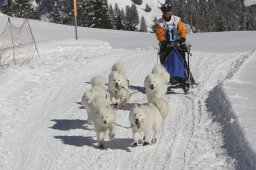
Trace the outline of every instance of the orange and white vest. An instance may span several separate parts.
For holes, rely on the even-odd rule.
[[[172,15],[171,20],[167,22],[162,18],[159,19],[156,24],[156,33],[157,39],[161,42],[167,39],[165,38],[167,37],[172,38],[169,40],[177,40],[182,37],[185,38],[186,38],[186,30],[180,18],[176,16]],[[171,34],[167,35],[165,35],[169,32]]]

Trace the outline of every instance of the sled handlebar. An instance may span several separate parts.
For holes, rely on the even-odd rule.
[[[183,51],[188,53],[188,55],[192,56],[192,52],[191,54],[190,49],[192,45],[190,42],[183,42],[181,45],[179,42],[173,41],[169,41],[167,45],[167,47],[171,48],[175,48],[175,47]]]

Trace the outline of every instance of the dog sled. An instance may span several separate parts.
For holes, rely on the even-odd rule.
[[[160,60],[161,64],[165,67],[167,71],[170,75],[170,81],[169,86],[167,90],[167,93],[172,93],[172,89],[178,88],[182,88],[184,92],[184,93],[188,93],[190,88],[194,85],[196,85],[196,83],[194,79],[190,70],[190,62],[189,58],[192,54],[191,55],[190,50],[191,44],[189,43],[184,44],[186,48],[180,48],[180,44],[173,42],[175,41],[170,41],[167,45],[165,50],[161,53],[159,51]]]

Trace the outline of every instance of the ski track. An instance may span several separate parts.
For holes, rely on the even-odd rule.
[[[115,110],[118,124],[128,127],[130,124],[128,119],[129,109],[136,104],[146,103],[146,95],[142,93],[144,79],[151,71],[156,61],[156,50],[126,50],[122,49],[114,50],[103,46],[96,49],[92,47],[85,48],[78,46],[68,48],[60,47],[46,51],[42,55],[45,59],[40,63],[36,60],[32,66],[27,66],[35,83],[31,89],[25,90],[22,99],[8,99],[13,102],[13,112],[4,114],[8,119],[2,125],[0,136],[0,144],[4,146],[0,153],[0,167],[7,170],[12,169],[51,169],[156,169],[234,169],[234,160],[228,156],[223,148],[223,140],[220,131],[221,127],[217,122],[213,122],[205,104],[206,99],[210,90],[228,77],[233,68],[239,67],[239,61],[243,59],[242,55],[232,54],[222,55],[196,52],[191,61],[192,71],[196,80],[201,84],[194,88],[186,95],[179,89],[175,90],[176,94],[168,94],[165,98],[169,101],[170,111],[163,125],[156,144],[143,147],[141,143],[137,148],[132,148],[132,134],[131,129],[125,129],[121,127],[116,127],[116,138],[110,142],[106,134],[105,150],[97,149],[96,136],[93,125],[88,125],[86,121],[87,117],[86,112],[79,103],[85,89],[90,87],[90,81],[93,76],[102,75],[107,79],[112,65],[118,61],[124,64],[127,70],[127,78],[130,82],[131,90],[137,92],[131,97],[127,106]],[[59,59],[68,62],[53,63],[52,58],[57,55]],[[41,70],[40,64],[49,65],[47,70]],[[200,70],[207,70],[201,74]],[[5,139],[11,143],[4,143]],[[124,63],[133,63],[128,66]],[[38,76],[42,79],[37,80]],[[80,76],[71,76],[75,74]]]

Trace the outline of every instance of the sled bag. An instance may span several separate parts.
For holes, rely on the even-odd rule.
[[[177,48],[174,48],[172,51],[167,57],[165,61],[165,67],[167,71],[170,75],[172,77],[176,77],[185,78],[185,72],[184,61],[183,56],[182,56]]]

